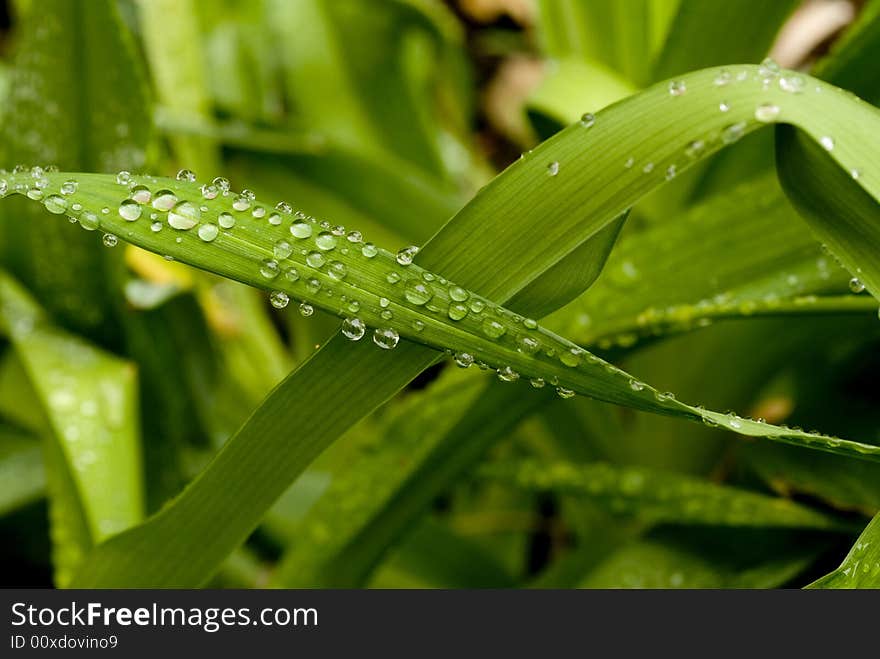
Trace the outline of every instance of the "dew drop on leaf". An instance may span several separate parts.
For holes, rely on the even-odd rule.
[[[132,199],[128,199],[121,202],[118,211],[120,216],[125,220],[131,222],[135,221],[141,217],[142,211],[141,205],[136,201]]]
[[[179,230],[189,230],[198,224],[201,218],[201,212],[196,205],[188,201],[182,201],[173,206],[169,212],[167,220],[169,225],[173,228]]]
[[[356,318],[348,318],[343,321],[341,330],[343,335],[351,341],[358,341],[363,338],[366,332],[366,325],[361,319],[354,317]]]
[[[217,226],[211,223],[207,223],[200,225],[197,234],[200,239],[205,242],[212,242],[218,236],[219,230]]]
[[[378,328],[374,330],[372,338],[373,342],[379,347],[385,349],[393,349],[398,345],[399,339],[399,335],[393,328]]]

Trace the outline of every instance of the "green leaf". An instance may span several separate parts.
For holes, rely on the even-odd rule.
[[[481,473],[519,488],[541,491],[556,491],[590,499],[615,514],[639,515],[653,522],[726,526],[783,527],[846,530],[847,525],[834,518],[791,501],[667,472],[636,467],[621,467],[608,464],[577,464],[566,462],[523,461],[516,463],[503,463],[487,466]]]
[[[840,567],[809,585],[808,588],[833,588],[837,589],[876,588],[880,585],[880,532],[880,515],[877,515],[866,527],[844,560]]]
[[[865,110],[829,87],[816,83],[826,93],[788,94],[754,79],[756,67],[735,67],[728,85],[716,87],[717,69],[683,77],[688,92],[676,96],[660,85],[598,114],[596,126],[565,129],[486,187],[479,196],[461,212],[430,243],[418,260],[498,301],[506,300],[598,232],[646,192],[663,182],[663,173],[675,159],[683,168],[688,162],[686,151],[693,140],[704,139],[706,154],[761,124],[753,118],[757,104],[777,100],[814,109],[804,120],[820,132],[829,116],[851,115],[850,127],[870,125],[878,120],[874,110]],[[403,342],[392,359],[333,339],[268,399],[265,409],[286,411],[282,418],[294,409],[288,399],[312,396],[319,372],[325,385],[321,405],[310,399],[312,412],[336,410],[336,400],[347,400],[345,419],[309,438],[319,444],[285,461],[282,470],[270,445],[247,425],[179,501],[153,522],[167,525],[168,533],[158,533],[153,573],[143,570],[132,576],[125,566],[135,559],[131,550],[151,534],[147,526],[123,553],[121,540],[114,548],[109,543],[90,561],[91,576],[81,583],[116,583],[135,577],[140,583],[201,583],[224,554],[242,540],[277,496],[319,450],[334,440],[344,428],[383,401],[435,359],[435,353]],[[259,282],[260,257],[268,258],[272,243],[283,234],[243,217],[238,231],[207,245],[191,234],[181,235],[181,244],[168,237],[169,228],[154,234],[146,229],[146,221],[127,224],[112,213],[98,217],[103,226],[145,246],[210,269]],[[586,379],[573,387],[611,401],[650,409],[663,409],[742,432],[820,446],[849,455],[877,453],[876,449],[706,412],[658,395],[651,389],[633,390],[628,376],[594,361],[589,369],[593,386],[585,388]],[[246,476],[229,458],[244,453],[256,460],[257,454],[246,446],[255,441],[266,458],[261,461],[279,468],[275,479],[260,478],[267,490],[249,499],[248,505],[237,499],[240,515],[220,514],[226,504],[216,498],[219,484]],[[201,518],[222,520],[226,531],[221,539],[212,533],[214,553],[176,569],[159,558],[180,546],[169,541],[180,534],[175,529],[194,530],[195,502],[211,503],[211,514],[199,512]],[[443,347],[450,324],[403,303],[399,290],[392,311],[402,334]],[[122,196],[112,182],[89,175],[81,177],[84,192],[86,187],[92,203],[117,208]],[[390,270],[400,271],[386,253],[365,268],[359,287],[368,285],[383,293],[394,290],[381,278]],[[347,383],[355,372],[374,390],[374,397],[357,392]],[[656,131],[647,138],[631,130],[631,121],[649,121]],[[503,352],[515,368],[533,362],[511,348]],[[161,182],[192,198],[197,194],[195,184]],[[624,169],[627,157],[656,166],[646,175],[641,168]],[[870,150],[873,134],[859,131],[859,147]],[[421,333],[405,321],[434,318]],[[222,199],[206,201],[210,217],[219,210]],[[113,561],[103,559],[117,551],[133,557]],[[196,548],[207,543],[194,538],[180,538],[180,545],[193,541]],[[562,386],[572,373],[557,366]],[[458,349],[462,331],[455,325],[456,340],[448,345]],[[729,102],[729,112],[718,112],[719,99]],[[218,249],[228,239],[230,249],[217,259]],[[555,176],[548,174],[548,164],[561,163]],[[503,219],[502,231],[487,216]],[[329,298],[310,298],[327,306]],[[403,274],[421,272],[412,266]]]
[[[9,336],[45,411],[51,437],[46,446],[50,497],[52,505],[53,537],[56,547],[56,579],[59,585],[66,585],[83,554],[93,545],[139,522],[143,516],[143,498],[136,404],[136,374],[131,365],[51,326],[45,314],[9,276],[4,274],[0,278],[0,321],[3,331]]]

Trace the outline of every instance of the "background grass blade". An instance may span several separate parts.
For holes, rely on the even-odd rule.
[[[43,404],[46,421],[46,452],[56,557],[56,581],[61,587],[68,584],[81,559],[93,545],[139,522],[143,515],[143,491],[136,406],[136,378],[131,365],[51,326],[44,313],[7,274],[0,277],[0,319],[19,356],[33,388]]]

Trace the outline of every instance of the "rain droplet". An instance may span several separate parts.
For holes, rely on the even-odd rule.
[[[670,95],[677,97],[685,94],[687,90],[685,81],[680,80],[675,80],[670,82],[668,87]]]
[[[174,207],[178,200],[177,196],[172,191],[164,189],[157,192],[152,202],[153,209],[154,208],[161,211],[169,211]]]
[[[388,283],[393,285],[398,283],[402,278],[400,274],[395,271],[389,271],[386,276],[386,280]]]
[[[677,171],[676,165],[672,164],[667,167],[665,176],[666,180],[671,180],[676,177]]]
[[[448,310],[448,314],[449,318],[456,321],[461,320],[466,317],[469,311],[468,307],[466,305],[459,303],[454,303],[449,306]]]
[[[560,165],[558,161],[554,161],[549,163],[547,167],[547,172],[549,176],[554,177],[559,173]]]
[[[723,101],[719,103],[719,110],[724,113],[728,112],[730,110],[730,106],[728,102],[724,101]]]
[[[273,254],[276,260],[282,260],[289,257],[293,250],[292,245],[285,239],[278,239],[273,246]]]
[[[127,186],[131,183],[132,179],[131,174],[127,171],[119,171],[116,177],[117,184]]]
[[[251,201],[247,197],[242,194],[238,194],[232,202],[232,206],[234,210],[241,212],[245,211],[249,209],[251,205]]]
[[[573,390],[562,387],[557,387],[556,390],[557,394],[560,398],[567,399],[571,398],[576,394]]]
[[[218,236],[219,230],[217,226],[211,223],[205,223],[200,226],[197,233],[200,239],[205,242],[212,242]]]
[[[176,180],[180,181],[191,182],[196,182],[196,176],[194,172],[190,170],[186,169],[180,169],[176,175]]]
[[[189,230],[198,224],[201,218],[201,211],[192,203],[188,201],[183,201],[176,204],[169,212],[167,220],[169,225],[173,228],[179,230]]]
[[[220,192],[219,188],[215,185],[211,184],[205,184],[201,186],[200,191],[204,199],[210,200],[214,199],[218,196]]]
[[[486,318],[482,324],[482,332],[488,337],[494,339],[498,339],[506,333],[506,329],[504,325],[494,319]]]
[[[312,234],[312,226],[309,222],[301,221],[299,222],[295,222],[291,225],[290,230],[291,234],[296,238],[301,239],[308,239]]]
[[[538,389],[545,387],[545,380],[542,378],[534,378],[529,380],[531,387]]]
[[[540,348],[540,344],[538,340],[529,336],[521,336],[517,342],[517,347],[520,352],[527,354],[535,354]]]
[[[784,91],[788,93],[798,94],[804,92],[805,82],[804,77],[799,74],[787,74],[779,77],[779,87]]]
[[[512,367],[508,366],[503,366],[497,370],[497,375],[499,379],[503,382],[513,382],[519,379],[520,375]]]
[[[309,317],[314,314],[314,310],[313,306],[304,302],[300,304],[299,309],[300,314],[304,317]]]
[[[745,128],[745,124],[739,121],[738,123],[732,124],[724,128],[721,135],[722,139],[725,144],[731,144],[739,140],[743,136]]]
[[[274,279],[279,273],[279,267],[277,262],[273,260],[268,259],[261,262],[260,273],[265,279]]]
[[[51,213],[56,214],[62,214],[68,209],[68,201],[63,197],[59,195],[50,195],[45,199],[44,204],[45,208]]]
[[[344,279],[347,274],[347,268],[344,263],[338,261],[334,261],[329,263],[327,271],[329,277],[335,281],[340,281]]]
[[[355,341],[361,340],[364,336],[366,332],[366,325],[360,318],[348,318],[343,321],[341,330],[343,335],[350,340]]]
[[[268,221],[270,225],[277,226],[281,224],[282,218],[281,214],[276,212],[272,212],[268,217]]]
[[[769,103],[765,103],[757,107],[755,111],[755,117],[758,121],[766,123],[771,122],[777,118],[780,112],[779,106]]]
[[[408,266],[412,263],[415,256],[420,249],[416,246],[408,246],[399,250],[396,256],[397,263],[403,266]]]
[[[114,247],[118,244],[118,239],[116,235],[108,233],[103,236],[102,240],[103,244],[107,247]]]
[[[235,219],[233,215],[229,213],[224,211],[219,214],[218,219],[218,225],[224,229],[231,229],[235,224]]]
[[[376,328],[373,333],[373,342],[379,347],[385,349],[392,349],[396,347],[399,341],[399,335],[394,329],[388,328]]]
[[[378,252],[378,248],[374,244],[370,243],[366,243],[362,246],[361,251],[362,255],[367,258],[372,258],[376,256]]]
[[[132,199],[121,201],[118,211],[120,216],[125,220],[130,222],[135,221],[141,217],[142,211],[141,205],[136,201]]]
[[[80,225],[83,229],[91,231],[97,229],[99,225],[99,219],[96,213],[87,210],[83,212],[79,218]]]
[[[334,250],[337,244],[337,238],[332,233],[325,231],[321,231],[315,239],[315,244],[320,250],[327,251]]]
[[[270,294],[270,302],[273,307],[279,309],[285,308],[289,302],[289,296],[285,292],[279,291],[275,291]]]
[[[231,188],[230,183],[227,178],[221,177],[215,177],[212,182],[213,185],[217,187],[220,192],[224,195],[228,194]]]
[[[475,359],[473,355],[469,353],[465,352],[456,352],[453,357],[455,364],[461,368],[468,368],[474,363]]]
[[[595,123],[595,115],[591,113],[586,113],[581,116],[580,123],[584,128],[591,128]]]
[[[833,138],[829,136],[824,136],[819,139],[820,144],[824,149],[828,151],[832,151],[835,146],[835,142]]]
[[[715,86],[724,86],[730,83],[732,78],[731,74],[727,69],[722,69],[716,76],[713,82]]]
[[[284,274],[286,279],[291,282],[295,282],[299,280],[300,276],[298,272],[295,268],[291,267],[292,268],[287,269]]]
[[[61,194],[67,196],[74,194],[77,190],[79,184],[74,180],[68,180],[61,184],[60,190]]]
[[[407,282],[405,290],[405,297],[412,304],[420,306],[425,304],[433,297],[433,293],[424,283],[414,279]]]
[[[265,208],[266,207],[258,206],[252,210],[252,216],[257,219],[261,219],[266,216],[267,212]],[[280,224],[280,217],[278,222]]]
[[[866,288],[865,284],[859,279],[854,276],[849,282],[849,287],[852,292],[856,294],[862,293]]]
[[[307,263],[310,267],[318,269],[324,266],[326,262],[325,256],[321,252],[313,251],[308,253],[306,260]]]
[[[861,177],[861,171],[858,169],[853,169],[849,172],[853,180],[859,180]]]

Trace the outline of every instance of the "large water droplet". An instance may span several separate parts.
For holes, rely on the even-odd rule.
[[[107,247],[115,247],[118,243],[118,239],[116,235],[108,233],[103,236],[102,240],[103,244]]]
[[[301,221],[292,223],[290,231],[293,236],[299,239],[308,239],[312,234],[312,226],[309,222]]]
[[[310,267],[318,269],[324,266],[326,262],[325,256],[321,253],[317,251],[313,251],[308,253],[306,260],[307,263]]]
[[[116,182],[120,185],[128,186],[132,180],[131,174],[127,171],[119,171],[116,177]]]
[[[329,277],[335,281],[342,281],[347,274],[347,268],[344,263],[337,261],[333,261],[328,264],[327,273]]]
[[[490,338],[495,339],[499,338],[506,333],[506,327],[496,320],[487,317],[482,324],[482,330],[485,335]]]
[[[463,320],[467,315],[469,311],[468,307],[461,303],[454,303],[449,306],[448,313],[449,318],[455,321]]]
[[[77,181],[73,180],[68,180],[61,184],[60,190],[61,194],[67,196],[74,194],[77,191],[78,185]]]
[[[393,349],[398,345],[399,339],[399,335],[393,328],[378,328],[374,330],[372,339],[377,346],[384,349]]]
[[[261,262],[260,275],[267,279],[274,279],[279,273],[280,269],[278,263],[273,260],[268,259]]]
[[[465,352],[456,352],[453,358],[457,366],[464,368],[468,368],[474,363],[475,359],[473,355],[469,353]]]
[[[350,340],[354,341],[358,341],[363,338],[366,332],[366,325],[360,318],[348,318],[343,321],[341,330],[343,335]]]
[[[56,214],[62,214],[68,209],[68,201],[63,197],[59,195],[50,195],[45,199],[44,204],[45,208],[51,213]]]
[[[289,296],[285,292],[279,291],[275,291],[270,294],[270,302],[273,307],[279,309],[283,308],[287,306],[289,302]]]
[[[201,212],[196,205],[188,201],[182,201],[174,205],[169,212],[167,220],[168,224],[173,228],[179,230],[189,230],[198,224],[201,218]]]
[[[218,236],[219,230],[217,226],[211,223],[205,223],[200,226],[197,233],[200,239],[205,242],[212,242]]]
[[[235,224],[235,219],[233,215],[229,213],[224,211],[219,214],[218,219],[218,225],[224,229],[231,229]]]
[[[178,200],[177,196],[172,191],[165,189],[158,191],[153,199],[152,204],[153,208],[162,211],[169,211],[174,207]]]
[[[135,221],[141,217],[142,213],[142,207],[138,202],[132,199],[121,201],[118,211],[120,216],[127,221]]]
[[[325,231],[321,231],[315,239],[315,244],[320,250],[327,251],[333,250],[337,245],[337,238],[331,232]]]
[[[865,284],[859,279],[854,276],[849,282],[849,287],[852,292],[856,294],[862,293],[866,288]]]
[[[412,263],[415,256],[420,249],[416,246],[408,246],[399,250],[396,256],[397,263],[403,266],[408,266]]]
[[[405,297],[412,304],[421,306],[427,303],[432,298],[433,294],[430,288],[418,280],[412,279],[407,282],[405,290]]]
[[[79,220],[80,225],[83,229],[91,231],[97,229],[99,225],[99,217],[93,212],[86,210],[80,215]]]
[[[287,258],[291,255],[293,248],[290,242],[285,239],[278,239],[273,246],[273,254],[276,260],[282,260]]]
[[[310,304],[304,302],[300,304],[299,309],[300,314],[304,317],[311,317],[314,313],[314,307]]]
[[[827,151],[831,151],[835,148],[835,143],[834,139],[830,136],[822,136],[819,141],[820,145]]]
[[[366,243],[362,246],[361,251],[362,255],[367,258],[372,258],[376,256],[378,252],[378,248],[374,244],[370,243]]]
[[[196,182],[196,174],[192,171],[188,169],[182,169],[177,172],[176,180],[180,181],[191,182]]]

